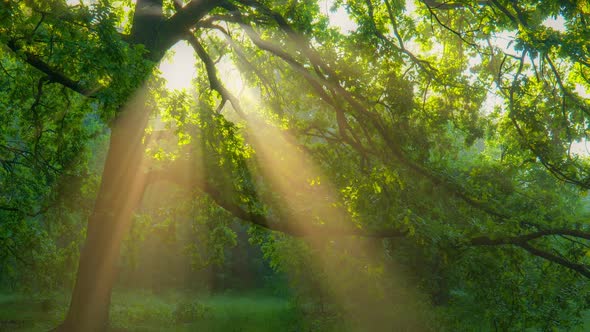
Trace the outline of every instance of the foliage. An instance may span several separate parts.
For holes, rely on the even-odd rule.
[[[262,293],[242,294],[243,293],[207,296],[175,290],[156,295],[150,292],[141,291],[117,290],[113,295],[111,326],[115,329],[126,329],[132,331],[192,331],[201,329],[220,332],[233,331],[238,327],[246,331],[270,332],[282,329],[295,330],[299,328],[300,317],[289,306],[287,300]],[[50,298],[54,299],[54,306],[48,311],[43,310],[41,301],[24,295],[12,293],[2,293],[0,297],[0,319],[2,328],[19,331],[45,331],[62,319],[67,308],[67,295],[51,293]],[[181,323],[176,323],[174,313],[181,303],[201,303],[195,307],[204,308],[207,313]]]
[[[199,269],[223,263],[228,250],[239,242],[235,218],[252,223],[251,242],[260,246],[272,269],[289,277],[297,309],[317,322],[305,328],[320,329],[343,317],[350,328],[383,328],[388,320],[403,327],[467,329],[478,316],[483,330],[568,329],[578,324],[590,301],[581,295],[588,291],[589,261],[588,191],[590,187],[589,156],[575,148],[587,143],[590,104],[586,93],[590,88],[588,1],[380,1],[336,0],[328,13],[318,1],[230,0],[194,13],[195,22],[183,22],[183,13],[202,7],[195,2],[179,7],[169,0],[148,17],[142,15],[146,1],[99,1],[74,5],[58,1],[3,1],[0,6],[0,238],[1,285],[14,288],[51,289],[71,285],[85,231],[85,221],[93,215],[94,200],[101,195],[102,166],[110,151],[105,142],[123,113],[125,103],[144,85],[152,124],[144,131],[145,166],[146,178],[170,183],[148,183],[123,250],[122,265],[132,271],[152,243],[165,247],[167,257],[182,251]],[[196,50],[197,76],[189,90],[168,92],[154,65],[173,43],[184,38]],[[176,313],[164,308],[151,314],[183,321],[199,314],[204,308],[192,302],[181,305]],[[346,16],[352,28],[345,32],[333,23],[332,15]],[[142,309],[125,310],[131,321],[143,319]],[[222,70],[233,69],[236,77],[223,77]],[[262,227],[305,238],[266,232]],[[551,26],[551,20],[563,20],[563,27]],[[368,312],[368,306],[387,309]]]

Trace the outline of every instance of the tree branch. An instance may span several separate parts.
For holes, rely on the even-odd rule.
[[[586,277],[590,279],[590,271],[586,265],[574,263],[556,255],[541,250],[532,246],[526,242],[517,245],[532,254],[536,256],[540,257],[552,262],[570,269],[577,272]]]
[[[223,100],[229,100],[232,105],[234,109],[240,116],[244,117],[245,115],[244,111],[243,111],[237,98],[228,90],[225,87],[221,81],[218,77],[216,67],[214,62],[204,48],[193,34],[187,34],[186,39],[191,45],[199,57],[203,62],[205,66],[209,81],[211,89],[217,91],[221,96]]]
[[[377,130],[395,159],[408,168],[408,170],[425,178],[434,184],[442,186],[445,191],[462,200],[472,207],[502,220],[507,220],[509,216],[471,197],[456,183],[427,169],[424,165],[414,160],[410,159],[399,145],[390,128],[384,125],[376,113],[369,110],[354,96],[339,84],[339,76],[321,60],[321,56],[307,45],[303,37],[299,36],[296,31],[291,28],[287,21],[278,14],[272,11],[263,5],[253,0],[242,0],[242,3],[260,8],[273,18],[279,26],[296,44],[313,65],[322,69],[327,75],[316,76],[311,74],[301,63],[279,46],[262,39],[252,27],[244,21],[238,8],[232,5],[225,6],[234,12],[240,26],[256,46],[277,56],[285,61],[296,71],[300,72],[320,97],[338,112],[340,108],[326,92],[325,87],[332,90],[349,104],[353,111],[360,115]],[[356,150],[363,154],[370,152],[365,147],[354,141],[348,140],[347,143]]]
[[[300,227],[292,223],[288,223],[277,220],[272,217],[262,213],[249,211],[238,204],[227,198],[227,194],[222,192],[217,189],[204,178],[198,178],[192,175],[182,171],[183,167],[179,164],[173,164],[162,170],[153,170],[148,173],[148,183],[160,181],[168,181],[186,189],[197,189],[206,194],[218,205],[230,213],[235,217],[241,220],[272,231],[277,231],[290,235],[299,237],[306,236],[358,236],[380,238],[402,237],[407,235],[406,231],[395,229],[371,230],[366,230],[355,227],[345,227],[314,225],[306,225],[306,227]]]
[[[469,8],[470,6],[464,3],[451,1],[439,1],[441,2],[434,0],[422,0],[422,1],[427,7],[435,9],[445,10],[458,9]],[[476,2],[479,5],[487,5],[489,1],[485,0],[480,0]]]
[[[514,245],[523,249],[536,256],[557,264],[579,273],[585,277],[590,278],[590,271],[586,265],[575,263],[551,253],[544,251],[530,245],[528,241],[542,237],[552,235],[567,235],[590,240],[590,233],[578,230],[558,229],[554,229],[552,230],[546,230],[518,236],[493,239],[488,237],[480,237],[474,238],[469,241],[469,244],[478,246]]]
[[[540,238],[545,236],[556,235],[565,235],[590,240],[590,232],[586,232],[581,230],[561,229],[548,229],[523,235],[508,237],[499,238],[493,239],[489,237],[478,237],[471,239],[470,243],[474,245],[490,245],[519,244],[527,242],[534,239]]]
[[[18,56],[27,63],[47,75],[47,79],[51,82],[58,83],[82,95],[90,97],[94,95],[104,87],[99,87],[91,89],[83,85],[81,82],[73,80],[66,75],[50,65],[34,54],[30,52],[21,50],[14,40],[9,40],[6,45]],[[19,56],[21,54],[24,56]]]
[[[180,9],[177,5],[178,10],[174,15],[162,23],[158,35],[160,40],[158,46],[159,51],[165,51],[189,33],[191,29],[195,27],[199,20],[203,18],[207,14],[214,8],[221,5],[223,1],[207,0],[193,0]]]

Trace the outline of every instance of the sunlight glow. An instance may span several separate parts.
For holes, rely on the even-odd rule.
[[[334,10],[334,0],[325,0],[323,4],[320,4],[320,12],[328,17],[330,26],[338,28],[344,34],[348,34],[355,30],[358,26],[355,22],[351,20],[343,6],[339,6],[338,8]]]
[[[79,5],[81,4],[86,6],[90,5],[95,4],[99,1],[97,0],[66,0],[66,4],[69,6],[74,6]],[[135,3],[136,0],[132,0],[132,3]]]
[[[223,79],[224,86],[237,97],[240,98],[246,87],[239,70],[236,66],[233,61],[226,56],[224,56],[219,62],[217,66],[218,72],[219,77]]]
[[[368,330],[383,330],[384,326],[390,326],[392,321],[409,321],[414,330],[422,330],[424,326],[419,313],[405,308],[416,307],[419,297],[406,282],[402,272],[395,268],[395,262],[384,263],[382,240],[348,235],[333,235],[332,231],[322,232],[325,228],[336,229],[346,233],[352,233],[359,227],[341,202],[339,191],[330,181],[306,150],[278,119],[272,119],[264,113],[260,94],[253,89],[245,87],[240,102],[246,113],[239,115],[244,124],[246,142],[254,148],[254,159],[250,167],[256,178],[263,179],[261,185],[266,189],[256,192],[271,210],[276,219],[294,231],[306,234],[303,239],[312,253],[303,264],[309,266],[309,271],[286,271],[309,279],[318,284],[319,291],[331,302],[341,306],[350,320],[360,320]],[[234,85],[237,77],[232,70],[220,69],[220,78],[227,87]],[[364,269],[354,274],[354,280],[349,279],[344,271],[362,262]],[[398,296],[383,298],[378,296],[384,288]],[[406,314],[394,317],[394,309]],[[323,276],[317,281],[313,273],[318,273]],[[377,306],[385,300],[387,305]],[[366,306],[355,305],[366,302]]]
[[[319,290],[329,303],[334,303],[347,312],[343,319],[360,320],[366,330],[383,330],[385,326],[391,326],[391,321],[404,322],[414,330],[424,330],[425,322],[420,318],[428,309],[410,310],[419,306],[421,295],[409,286],[404,275],[390,258],[386,261],[383,256],[383,243],[381,239],[363,238],[351,235],[334,235],[331,230],[323,233],[322,229],[336,229],[349,234],[359,227],[341,201],[340,193],[305,148],[290,131],[286,130],[281,120],[266,114],[260,92],[243,81],[235,65],[227,63],[222,59],[218,64],[219,76],[225,87],[237,96],[245,114],[234,112],[224,114],[244,124],[244,135],[247,144],[253,147],[254,152],[250,167],[254,177],[262,180],[260,184],[265,190],[257,190],[258,197],[269,207],[277,221],[293,231],[306,234],[303,239],[312,253],[303,264],[309,266],[309,271],[287,271],[287,273],[300,274],[318,284]],[[340,8],[336,15],[332,14],[331,23],[343,30],[354,29],[351,22],[338,21],[339,15],[346,15],[344,9]],[[360,264],[365,268],[354,273],[354,281],[347,277],[351,275],[344,271]],[[392,296],[380,297],[386,289]],[[313,273],[318,273],[323,276],[316,281]],[[233,108],[227,103],[226,108]]]
[[[395,316],[394,311],[400,311],[416,306],[418,297],[404,281],[403,274],[398,270],[390,267],[396,263],[385,264],[382,258],[383,247],[382,240],[376,239],[318,233],[317,230],[326,227],[352,231],[358,227],[340,201],[338,191],[305,151],[289,133],[254,116],[248,116],[248,140],[255,149],[256,163],[262,175],[270,185],[271,191],[279,196],[280,203],[278,208],[281,220],[306,234],[305,241],[313,251],[313,255],[304,263],[310,267],[307,278],[312,278],[312,271],[318,271],[324,276],[317,282],[327,298],[342,307],[349,319],[359,320],[367,330],[382,330],[393,321],[401,321],[412,326],[412,330],[424,330],[423,322],[418,318],[421,314],[409,310],[400,316]],[[346,269],[360,262],[364,265],[364,269],[357,272],[353,278],[344,278]],[[387,288],[399,297],[381,298],[377,295]],[[355,305],[350,303],[367,303],[366,307]],[[381,308],[377,305],[384,301],[388,304]]]
[[[590,99],[590,91],[587,89],[581,84],[577,83],[574,90],[580,97]]]
[[[575,156],[583,157],[587,157],[590,156],[590,152],[587,140],[580,140],[582,141],[573,142],[570,148],[570,153]]]
[[[170,49],[171,55],[162,60],[159,66],[159,70],[162,72],[162,76],[166,81],[166,88],[173,90],[180,90],[189,88],[193,79],[196,75],[195,62],[195,56],[194,51],[188,43],[184,42],[179,42]]]
[[[504,53],[517,56],[517,52],[514,48],[514,41],[517,40],[517,31],[501,31],[503,32],[494,33],[492,37],[491,36],[491,41],[492,45],[497,47],[501,49]]]
[[[558,16],[556,17],[552,17],[545,19],[542,23],[542,25],[548,28],[561,32],[565,32],[566,30],[565,24],[565,20],[562,16]]]

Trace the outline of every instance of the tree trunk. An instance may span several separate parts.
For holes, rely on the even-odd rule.
[[[122,241],[131,228],[133,213],[142,198],[147,180],[146,164],[142,140],[150,113],[145,106],[147,92],[140,88],[134,97],[126,104],[111,127],[111,137],[100,188],[93,212],[88,221],[86,242],[81,254],[76,281],[69,309],[65,321],[54,330],[60,331],[91,332],[105,331],[108,327],[111,292],[117,276],[116,267]],[[164,19],[162,8],[163,0],[137,0],[130,39],[133,44],[143,44],[147,52],[147,58],[155,65],[159,62],[169,47],[176,43],[199,20],[219,3],[209,0],[191,1],[171,24],[163,25]]]
[[[72,295],[70,306],[65,321],[55,330],[66,332],[100,332],[108,329],[111,292],[118,274],[116,265],[120,254],[121,243],[130,230],[134,211],[142,198],[146,184],[146,177],[143,138],[150,113],[145,104],[147,90],[140,88],[122,108],[111,128],[110,144],[103,171],[101,185],[93,212],[88,221],[86,242],[81,252],[76,282]],[[154,63],[158,62],[166,50],[155,52],[154,47],[157,40],[157,27],[162,18],[162,0],[137,0],[131,37],[134,42],[145,45]]]
[[[104,331],[108,326],[108,321],[111,291],[117,276],[116,267],[122,241],[130,229],[134,211],[141,200],[146,185],[144,149],[142,139],[150,112],[145,107],[145,92],[141,89],[124,107],[111,128],[110,144],[103,172],[101,185],[93,212],[88,221],[86,242],[81,254],[77,277],[68,313],[64,322],[57,331],[82,331],[87,332]]]

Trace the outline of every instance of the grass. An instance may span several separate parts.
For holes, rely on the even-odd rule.
[[[148,291],[118,291],[113,294],[111,310],[111,325],[115,331],[205,331],[234,332],[299,331],[297,315],[286,299],[262,293],[255,293],[204,295],[174,291],[156,295]],[[49,299],[35,298],[20,294],[0,294],[0,331],[46,331],[58,324],[63,318],[68,301],[66,296],[58,294]]]
[[[0,294],[0,331],[46,331],[55,326],[63,316],[64,310],[60,309],[66,305],[55,305],[56,301],[65,301],[65,298],[61,299],[59,295],[55,295],[55,300],[51,300],[47,298],[26,296],[21,294],[10,293],[12,294]]]
[[[332,321],[315,321],[309,317],[305,318],[301,313],[292,307],[288,299],[264,293],[230,293],[207,295],[177,290],[155,294],[150,291],[128,290],[114,291],[111,308],[111,325],[114,331],[137,332],[176,331],[239,332],[257,332],[334,331],[343,332],[351,329]],[[67,294],[54,294],[50,296],[31,296],[13,293],[0,293],[0,331],[47,331],[56,326],[63,320],[69,300]],[[584,324],[573,331],[590,331],[590,312],[586,312],[583,318]]]

